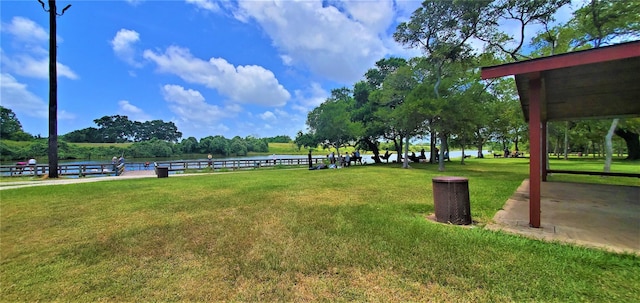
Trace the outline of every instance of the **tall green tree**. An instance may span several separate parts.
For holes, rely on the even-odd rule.
[[[584,6],[574,12],[574,17],[567,26],[573,27],[578,35],[573,41],[575,46],[588,45],[595,48],[624,41],[637,40],[640,29],[640,2],[633,0],[588,0]]]
[[[362,124],[351,120],[349,112],[353,107],[353,100],[349,88],[342,88],[332,90],[331,96],[324,102],[313,110],[308,114],[307,122],[310,132],[317,141],[325,147],[334,147],[340,155],[339,149],[346,146],[355,144],[356,139],[363,133]]]
[[[640,34],[640,2],[628,0],[616,0],[612,1],[596,0],[590,0],[581,8],[574,12],[574,17],[570,22],[570,26],[574,26],[578,35],[574,41],[575,45],[590,45],[595,48],[615,42],[636,39]],[[640,159],[640,142],[638,139],[639,134],[630,129],[619,128],[619,130],[613,127],[614,133],[622,137],[625,141],[629,152],[628,159],[635,160]],[[611,126],[618,125],[618,120],[614,119]],[[606,161],[610,161],[611,152],[608,152]],[[607,139],[607,146],[613,146],[609,139]]]
[[[558,9],[570,3],[570,0],[496,0],[490,6],[490,17],[497,21],[502,21],[517,25],[517,29],[513,35],[505,32],[500,29],[497,22],[493,22],[490,26],[481,28],[475,37],[487,43],[489,48],[495,50],[507,56],[505,59],[509,61],[519,61],[525,59],[530,59],[529,55],[523,53],[523,49],[525,45],[525,35],[527,28],[533,25],[542,25],[546,30],[555,19],[554,16]]]
[[[394,140],[394,146],[398,147],[395,141],[396,137],[394,131],[388,127],[386,119],[380,118],[394,109],[387,105],[379,102],[380,91],[383,89],[383,84],[386,78],[400,68],[407,65],[407,61],[403,58],[391,57],[377,61],[374,68],[368,70],[365,74],[366,81],[359,82],[354,85],[353,96],[355,102],[351,114],[351,121],[362,123],[363,129],[362,135],[358,140],[358,144],[369,150],[374,154],[373,158],[376,163],[380,163],[379,152],[379,138],[384,138],[388,140]]]
[[[396,41],[406,46],[421,48],[434,68],[435,82],[433,87],[436,98],[441,98],[440,86],[443,78],[448,78],[446,65],[466,61],[473,56],[470,40],[480,36],[494,25],[496,16],[490,1],[449,1],[427,0],[412,15],[410,21],[401,23],[397,28],[393,36]],[[439,136],[442,145],[440,152],[439,170],[444,171],[444,153],[447,148],[447,131],[441,131]]]
[[[376,99],[380,106],[376,116],[387,125],[387,130],[385,133],[385,138],[393,141],[397,152],[397,161],[400,162],[402,158],[403,146],[408,147],[408,141],[410,137],[416,133],[416,128],[415,124],[423,122],[415,122],[415,116],[412,111],[414,101],[407,105],[407,97],[418,83],[414,77],[410,66],[406,65],[401,67],[386,77]],[[408,167],[405,154],[404,168]],[[404,144],[403,140],[407,140]]]

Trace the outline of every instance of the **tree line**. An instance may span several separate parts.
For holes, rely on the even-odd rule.
[[[303,147],[325,146],[338,149],[349,146],[372,151],[378,163],[380,141],[393,142],[399,160],[404,159],[403,166],[408,167],[409,142],[413,138],[428,138],[432,151],[440,144],[439,170],[444,170],[444,154],[451,145],[464,149],[470,147],[477,150],[478,157],[482,157],[483,147],[488,143],[499,142],[503,149],[526,150],[528,146],[528,126],[524,121],[513,78],[480,80],[480,67],[500,64],[595,47],[621,41],[637,39],[640,33],[640,1],[612,1],[590,0],[573,13],[573,18],[565,24],[552,26],[557,9],[569,4],[570,0],[535,0],[451,1],[427,0],[413,14],[409,21],[399,24],[393,36],[395,41],[406,47],[421,49],[425,56],[410,59],[396,58],[383,58],[366,72],[363,79],[352,86],[334,89],[325,101],[309,113],[306,121],[307,131],[298,133],[295,139],[297,145]],[[612,123],[608,121],[573,121],[549,124],[550,147],[557,151],[562,145],[565,155],[570,151],[601,152],[605,145],[606,125]],[[624,140],[629,159],[640,159],[640,123],[638,119],[617,120],[615,133]],[[518,25],[518,34],[511,35],[501,30],[496,20],[505,20]],[[524,34],[527,28],[533,24],[541,25],[543,29],[526,45]],[[480,41],[485,46],[481,49],[472,46]],[[430,161],[436,161],[433,152]]]
[[[128,120],[127,116],[107,116],[94,120],[98,127],[76,130],[62,136],[58,143],[59,159],[85,159],[108,158],[121,155],[134,158],[170,157],[188,154],[212,154],[216,156],[245,156],[249,153],[269,153],[269,143],[290,143],[292,139],[285,135],[263,138],[258,138],[251,136],[244,137],[236,136],[230,139],[220,135],[203,137],[199,140],[194,137],[188,137],[178,142],[182,135],[172,122],[164,122],[160,120],[141,122]],[[25,132],[19,120],[11,109],[0,106],[0,140],[0,160],[20,160],[32,157],[45,157],[48,153],[48,146],[46,138],[35,137]],[[83,146],[69,143],[133,143],[125,145]],[[29,144],[18,144],[12,141],[29,141]]]
[[[73,131],[62,136],[63,140],[70,142],[101,143],[111,143],[140,142],[155,139],[171,142],[177,142],[182,136],[173,122],[165,122],[161,120],[154,120],[142,122],[129,120],[127,116],[115,115],[111,116],[105,116],[101,118],[93,120],[97,127],[90,127]]]

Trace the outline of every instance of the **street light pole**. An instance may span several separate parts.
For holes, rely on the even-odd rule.
[[[57,126],[57,57],[56,20],[57,16],[62,16],[71,5],[67,5],[59,15],[57,12],[55,0],[49,0],[48,2],[49,10],[45,9],[45,3],[41,0],[38,1],[46,12],[49,12],[50,22],[50,38],[49,49],[50,53],[49,64],[49,125],[48,150],[49,170],[49,178],[58,178],[58,149]]]

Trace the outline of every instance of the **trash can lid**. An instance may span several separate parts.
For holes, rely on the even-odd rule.
[[[464,183],[468,182],[468,178],[452,176],[442,176],[440,177],[436,177],[432,179],[433,182],[444,183]]]

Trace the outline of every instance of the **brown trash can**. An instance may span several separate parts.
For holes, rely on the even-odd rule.
[[[156,168],[157,172],[157,177],[160,178],[167,178],[168,176],[168,167],[161,167],[159,166]]]
[[[437,222],[448,223],[459,225],[467,225],[472,223],[470,211],[470,202],[468,184],[468,179],[462,177],[445,176],[432,178],[435,214]]]

